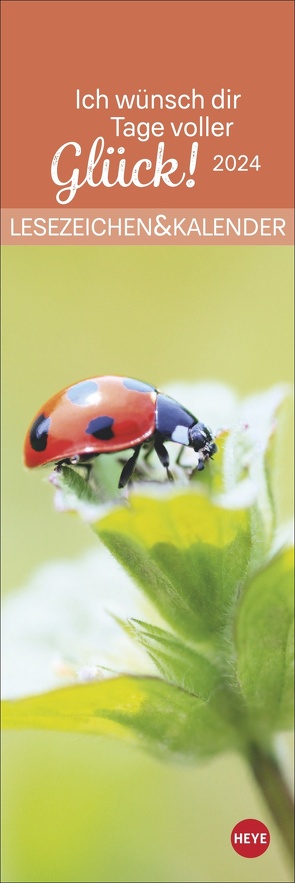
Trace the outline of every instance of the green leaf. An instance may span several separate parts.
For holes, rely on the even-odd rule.
[[[288,550],[279,554],[269,562],[267,566],[253,577],[244,591],[237,611],[236,628],[237,673],[241,688],[249,708],[259,720],[265,723],[272,729],[286,728],[292,725],[294,687],[293,678],[293,550]]]
[[[251,542],[249,509],[228,509],[217,505],[204,494],[190,487],[186,492],[169,491],[145,496],[133,493],[128,507],[116,509],[94,525],[94,529],[104,543],[135,579],[157,607],[160,613],[173,628],[191,642],[219,640],[220,633],[227,625],[232,603],[242,582],[245,578],[251,554]]]
[[[3,701],[3,726],[14,729],[35,728],[98,735],[108,735],[134,741],[162,757],[195,760],[215,755],[221,751],[238,747],[238,737],[233,726],[220,713],[220,709],[213,701],[205,702],[177,687],[155,678],[134,677],[126,676],[98,683],[85,684],[13,701]]]
[[[145,648],[164,679],[175,683],[187,691],[205,699],[209,699],[213,691],[219,683],[220,675],[214,665],[202,654],[181,641],[177,637],[163,629],[142,621],[132,619],[125,627],[132,636],[136,638],[140,645]]]
[[[62,488],[64,492],[68,494],[68,501],[73,503],[73,508],[76,508],[76,500],[79,499],[83,503],[97,503],[97,501],[92,490],[91,486],[78,471],[67,465],[63,465],[58,472],[54,473],[54,483]]]
[[[292,441],[293,437],[294,417],[294,401],[292,393],[287,387],[284,396],[278,405],[275,413],[265,457],[265,470],[270,500],[272,505],[275,527],[293,517],[293,510],[294,466]]]

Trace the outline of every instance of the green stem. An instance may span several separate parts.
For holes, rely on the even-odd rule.
[[[248,756],[253,774],[263,794],[265,800],[280,832],[287,850],[293,862],[294,848],[294,807],[292,797],[281,768],[277,759],[274,755],[264,751],[258,744],[251,744]]]

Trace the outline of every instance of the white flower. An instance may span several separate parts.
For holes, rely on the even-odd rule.
[[[55,688],[74,682],[104,677],[117,672],[126,672],[140,674],[154,674],[155,670],[147,655],[125,632],[114,617],[127,621],[131,616],[161,625],[159,617],[152,606],[137,589],[133,581],[105,549],[99,548],[71,561],[61,560],[43,565],[24,586],[11,593],[4,602],[2,622],[2,645],[3,655],[2,678],[2,694],[4,698],[13,698]]]

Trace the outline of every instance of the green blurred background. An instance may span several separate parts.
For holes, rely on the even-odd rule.
[[[133,376],[161,386],[172,380],[218,379],[233,386],[243,395],[292,378],[293,357],[292,334],[293,250],[288,247],[74,247],[7,247],[3,249],[3,586],[7,592],[22,584],[40,563],[60,557],[72,557],[98,542],[76,518],[54,512],[51,487],[42,480],[43,474],[24,471],[22,463],[22,443],[27,427],[37,410],[57,389],[89,376],[111,373]],[[115,881],[284,881],[289,879],[274,826],[269,852],[252,863],[235,855],[229,843],[230,830],[241,817],[259,817],[270,822],[243,764],[234,758],[221,758],[197,770],[162,765],[126,745],[70,735],[25,732],[4,735],[4,782],[3,881]]]

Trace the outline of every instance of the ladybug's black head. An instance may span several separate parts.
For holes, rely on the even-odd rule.
[[[217,446],[214,441],[212,432],[206,425],[200,422],[198,422],[189,428],[189,434],[190,444],[196,452],[200,454],[200,457],[197,469],[200,471],[204,469],[204,463],[207,459],[212,457],[217,451]]]

